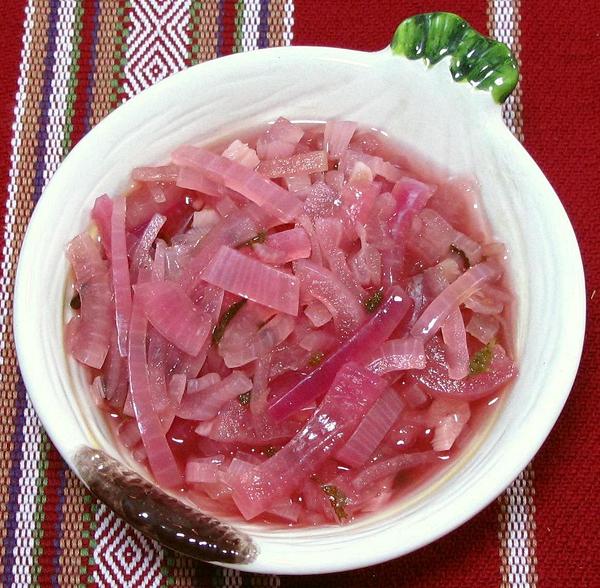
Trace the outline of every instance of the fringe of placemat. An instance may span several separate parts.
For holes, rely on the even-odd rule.
[[[499,527],[501,588],[535,588],[537,584],[536,564],[535,511],[534,497],[535,493],[533,468],[531,462],[512,484],[498,499],[499,509]],[[521,52],[520,23],[521,0],[489,0],[489,32],[497,39],[508,45],[518,60]],[[522,99],[522,87],[519,83],[503,105],[503,117],[506,124],[520,142],[524,142]]]
[[[226,54],[269,46],[291,44],[293,25],[293,2],[286,0],[231,2],[223,0],[177,0],[166,2],[154,0],[29,0],[26,7],[23,46],[17,94],[1,274],[0,327],[0,394],[0,495],[5,508],[0,511],[0,576],[4,585],[17,588],[35,586],[217,586],[279,586],[278,577],[243,574],[193,562],[166,550],[133,530],[94,500],[65,465],[48,440],[27,397],[18,370],[12,332],[12,298],[18,252],[34,203],[68,151],[87,131],[124,100],[181,68]]]

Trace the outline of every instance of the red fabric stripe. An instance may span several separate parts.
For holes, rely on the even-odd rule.
[[[600,461],[600,410],[598,400],[600,385],[600,244],[597,216],[598,187],[600,183],[600,119],[598,107],[598,61],[600,53],[600,17],[597,0],[584,0],[570,4],[522,2],[522,78],[525,144],[557,191],[573,223],[582,251],[587,278],[588,300],[588,317],[585,349],[576,383],[558,424],[534,461],[536,480],[536,506],[538,573],[544,586],[597,586],[600,569],[596,528],[600,519],[598,492],[598,465]]]
[[[486,32],[486,2],[469,0],[438,1],[434,0],[405,0],[401,2],[374,2],[363,0],[336,0],[325,3],[317,0],[302,0],[294,3],[294,45],[312,45],[335,46],[368,51],[379,50],[388,45],[397,26],[406,18],[416,14],[435,11],[445,11],[457,13],[481,31]]]
[[[233,53],[233,49],[235,42],[236,22],[235,24],[236,16],[236,3],[232,1],[226,1],[222,3],[222,18],[223,34],[222,55],[229,55]]]
[[[40,568],[38,579],[41,586],[52,586],[52,578],[56,577],[55,560],[58,550],[58,536],[57,531],[59,527],[57,523],[61,513],[57,513],[58,496],[63,490],[59,473],[60,468],[65,466],[62,457],[51,443],[47,456],[48,464],[46,475],[47,484],[43,490],[43,497],[45,501],[43,507],[44,518],[41,527],[42,535],[40,541],[42,552],[38,561]]]
[[[427,588],[461,586],[494,586],[500,583],[497,529],[497,509],[493,504],[471,521],[450,535],[433,544],[403,558],[377,566],[342,574],[305,577],[282,577],[282,588],[343,586],[347,588],[370,586],[406,586]],[[336,46],[365,50],[380,50],[389,43],[398,24],[411,15],[426,12],[443,10],[459,14],[482,32],[487,32],[486,3],[469,0],[457,0],[450,2],[407,0],[403,2],[370,2],[355,0],[328,2],[325,16],[322,2],[310,0],[295,3],[294,44]]]
[[[73,146],[82,138],[86,131],[86,118],[89,100],[90,100],[91,82],[90,77],[94,66],[92,53],[93,47],[94,15],[94,11],[95,7],[93,2],[87,2],[84,7],[84,11],[82,17],[82,22],[80,50],[80,56],[78,60],[77,83],[75,90],[75,98],[72,123],[73,127],[71,138],[71,146]]]
[[[454,532],[433,544],[406,556],[380,565],[344,573],[318,576],[281,576],[281,588],[329,588],[335,586],[347,588],[383,587],[440,588],[497,586],[500,580],[499,569],[497,528],[497,514],[495,506],[490,506],[474,519]],[[431,521],[431,525],[435,526],[435,521]],[[403,532],[399,527],[398,534]]]
[[[11,2],[8,6],[3,7],[3,13],[0,22],[0,37],[2,41],[2,67],[0,67],[0,143],[1,147],[0,166],[0,178],[2,189],[0,200],[0,253],[4,245],[4,225],[6,209],[7,189],[9,179],[12,127],[14,120],[14,111],[20,60],[20,54],[22,47],[23,26],[25,21],[25,0]]]

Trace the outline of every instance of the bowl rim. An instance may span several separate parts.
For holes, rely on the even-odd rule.
[[[486,507],[517,477],[537,452],[551,431],[568,397],[578,369],[584,339],[586,302],[583,266],[577,241],[568,216],[550,184],[532,158],[506,127],[502,123],[502,140],[512,142],[512,146],[545,185],[545,189],[556,197],[562,210],[562,239],[569,239],[573,254],[576,278],[573,288],[574,311],[572,315],[572,337],[569,344],[574,353],[562,359],[561,379],[553,394],[551,403],[526,444],[526,450],[512,455],[493,478],[479,481],[475,498],[468,491],[462,501],[469,497],[470,505],[456,510],[441,527],[424,533],[418,538],[404,539],[401,548],[391,542],[385,550],[372,554],[365,550],[358,554],[354,553],[352,562],[336,562],[307,569],[306,565],[291,565],[287,570],[259,559],[255,563],[238,565],[218,564],[246,571],[285,574],[304,574],[327,573],[356,569],[405,555],[436,540],[457,528]],[[227,76],[226,64],[241,66],[247,59],[268,61],[268,57],[283,59],[293,54],[309,59],[335,60],[346,59],[363,61],[390,55],[389,47],[373,52],[327,47],[292,46],[266,49],[250,53],[240,53],[197,65],[170,76],[137,96],[106,117],[75,146],[60,166],[59,170],[72,160],[71,153],[92,146],[98,131],[106,129],[131,109],[137,108],[136,102],[140,95],[159,95],[163,88],[175,86],[199,68],[218,67],[224,71],[221,75]],[[30,399],[48,434],[71,467],[72,462],[63,442],[64,431],[60,423],[51,415],[39,409],[39,396],[45,392],[29,360],[27,335],[21,327],[26,313],[21,294],[29,257],[37,245],[32,240],[30,227],[43,223],[43,213],[48,201],[44,197],[50,187],[60,180],[56,173],[47,186],[32,214],[21,248],[14,289],[14,338],[23,378]],[[501,124],[500,108],[489,99],[490,114],[495,113]],[[258,545],[264,540],[263,533],[256,533]]]

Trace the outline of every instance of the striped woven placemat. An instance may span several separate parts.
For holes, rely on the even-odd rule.
[[[387,3],[272,0],[170,0],[22,0],[10,8],[15,28],[23,24],[11,146],[5,146],[9,168],[1,271],[0,496],[0,578],[4,587],[57,586],[334,586],[401,585],[422,586],[536,586],[537,579],[534,474],[530,465],[498,500],[464,530],[434,547],[439,553],[459,556],[466,566],[483,565],[479,574],[448,561],[447,571],[456,583],[442,572],[429,579],[422,569],[435,560],[432,549],[376,568],[348,574],[308,579],[253,575],[193,562],[163,549],[126,525],[96,502],[66,467],[39,424],[20,379],[12,333],[11,304],[18,251],[30,214],[47,182],[72,146],[95,124],[124,101],[163,78],[187,66],[235,52],[288,44],[295,40],[310,43],[319,27],[338,33],[325,41],[367,49],[382,47],[399,21],[411,14],[437,8],[429,2],[407,1],[392,9]],[[521,6],[520,0],[455,1],[445,5],[510,45],[518,56],[521,50],[519,27]],[[523,140],[522,94],[519,88],[505,105],[505,120],[519,139]],[[383,37],[360,36],[373,29],[373,21],[385,28]],[[485,558],[496,560],[491,564],[482,564]]]

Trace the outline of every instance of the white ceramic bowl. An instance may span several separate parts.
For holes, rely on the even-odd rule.
[[[449,72],[450,56],[429,68],[422,59],[410,60],[388,48],[374,53],[317,47],[288,47],[241,54],[198,65],[171,77],[124,104],[94,128],[70,153],[47,187],[34,212],[21,251],[15,295],[14,324],[20,366],[32,402],[54,444],[72,468],[74,452],[83,445],[101,448],[136,470],[136,465],[114,445],[86,390],[84,370],[65,354],[63,335],[68,267],[64,251],[68,241],[87,226],[93,200],[104,191],[113,195],[126,187],[132,167],[163,162],[172,149],[183,143],[210,140],[283,116],[298,120],[349,119],[384,130],[457,174],[473,174],[479,179],[483,203],[497,237],[509,246],[512,277],[518,299],[516,353],[521,373],[493,422],[473,443],[469,451],[425,491],[348,526],[286,530],[274,530],[250,524],[236,525],[250,535],[260,550],[254,563],[238,566],[249,571],[296,574],[332,572],[374,564],[406,554],[453,530],[483,508],[505,489],[533,457],[554,424],[569,393],[578,366],[584,330],[585,304],[582,263],[574,233],[557,195],[529,155],[503,124],[500,106],[489,93],[467,83],[455,83]],[[500,77],[491,87],[506,93]],[[401,52],[404,39],[397,37],[394,48]],[[515,80],[507,82],[509,92]]]

